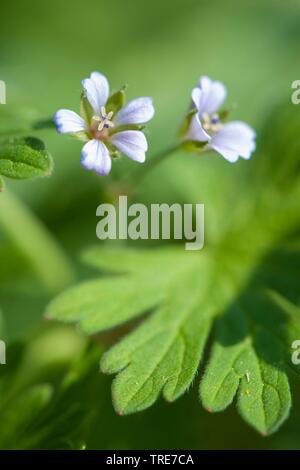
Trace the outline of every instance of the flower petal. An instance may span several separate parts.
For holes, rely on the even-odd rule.
[[[198,87],[194,88],[192,91],[191,97],[192,95],[192,99],[198,111],[200,108],[200,103],[202,92],[200,88]]]
[[[105,176],[110,172],[112,164],[108,149],[101,141],[94,139],[86,143],[82,149],[81,158],[81,164],[87,169],[96,171],[100,175]]]
[[[108,99],[109,95],[109,85],[107,80],[105,76],[98,72],[94,72],[90,74],[90,78],[85,79],[82,81],[82,85],[85,91],[87,98],[93,109],[96,114],[101,114],[101,107],[105,105]]]
[[[236,162],[240,156],[245,159],[249,159],[256,147],[255,140],[254,141],[256,135],[253,129],[245,123],[238,121],[234,121],[225,125],[221,130],[214,134],[211,141],[207,147],[214,149],[230,162]]]
[[[208,142],[212,139],[211,138],[205,131],[202,126],[198,114],[195,114],[192,118],[190,125],[189,130],[185,137],[185,140],[199,141],[202,142]]]
[[[56,128],[59,133],[75,133],[80,132],[86,130],[86,126],[85,122],[78,114],[73,111],[65,109],[60,109],[62,110],[57,111],[53,118]]]
[[[111,139],[111,143],[119,150],[133,160],[142,163],[145,161],[145,153],[148,149],[147,141],[144,135],[141,131],[130,130],[126,131],[122,131],[112,135]]]
[[[197,88],[192,91],[192,98],[200,114],[205,112],[209,114],[216,112],[220,107],[223,103],[226,97],[227,92],[225,87],[222,82],[217,81],[213,81],[208,77],[204,76],[200,78],[198,90],[196,92]]]
[[[148,97],[141,97],[131,101],[120,110],[116,116],[114,121],[116,125],[135,124],[140,124],[148,122],[154,115],[155,111],[153,105],[152,98]]]

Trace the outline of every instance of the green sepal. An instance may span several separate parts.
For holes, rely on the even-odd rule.
[[[205,146],[208,142],[206,141],[204,142],[189,140],[182,142],[181,147],[183,149],[186,151],[191,152],[200,152]]]
[[[113,160],[116,160],[121,158],[121,152],[117,150],[112,150],[114,151],[110,152],[110,155]]]
[[[142,131],[147,126],[143,125],[133,124],[129,124],[127,125],[123,125],[115,127],[110,130],[110,135],[112,135],[116,133],[131,130],[135,130]]]
[[[44,143],[39,139],[32,137],[23,137],[21,138],[11,138],[1,142],[0,145],[0,174],[7,177],[15,179],[28,179],[38,177],[48,176],[52,173],[53,165],[52,157],[46,149]]]
[[[118,112],[124,105],[126,100],[125,93],[125,86],[118,91],[110,96],[107,102],[106,107],[106,112],[113,112],[114,114]]]
[[[77,140],[84,142],[88,142],[86,141],[90,140],[90,137],[88,133],[84,131],[80,131],[78,132],[69,134],[69,135]]]
[[[230,113],[231,110],[227,108],[228,109],[224,109],[219,112],[218,113],[220,121],[225,121],[228,117]]]
[[[80,113],[82,117],[85,121],[86,123],[90,124],[95,113],[92,107],[87,98],[86,94],[84,90],[83,89],[81,93],[80,106]]]
[[[110,142],[106,142],[105,144],[107,147],[109,151],[110,157],[113,159],[119,159],[121,156],[121,152],[114,147]]]
[[[181,125],[178,132],[178,137],[182,137],[188,132],[191,122],[192,119],[195,114],[197,114],[198,110],[195,108],[194,108],[189,111]]]

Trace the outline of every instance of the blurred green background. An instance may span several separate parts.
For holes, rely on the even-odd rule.
[[[1,448],[79,448],[83,446],[97,449],[172,448],[219,449],[260,448],[300,448],[300,404],[295,400],[292,416],[277,434],[264,439],[245,424],[232,407],[224,413],[211,415],[203,411],[196,395],[196,387],[172,405],[160,401],[151,409],[134,416],[122,418],[115,415],[110,398],[110,378],[98,374],[98,361],[102,348],[99,344],[111,340],[106,338],[89,343],[73,328],[48,325],[42,318],[45,305],[52,296],[74,281],[91,275],[77,258],[82,249],[96,242],[96,207],[110,195],[125,172],[134,170],[136,164],[124,158],[114,164],[112,174],[106,179],[84,171],[80,165],[80,144],[50,131],[40,131],[39,136],[45,141],[55,160],[55,175],[45,180],[7,183],[6,213],[0,214],[0,306],[3,316],[2,338],[9,344],[7,366],[0,366],[0,413],[1,419],[0,444]],[[150,147],[148,158],[174,141],[176,130],[189,103],[190,91],[202,73],[223,81],[228,87],[228,105],[233,107],[233,117],[248,121],[259,133],[278,103],[289,100],[291,82],[299,78],[300,4],[295,0],[231,0],[227,1],[183,0],[145,1],[135,0],[50,2],[16,0],[1,6],[0,53],[0,78],[7,84],[7,105],[0,108],[1,129],[18,128],[34,119],[47,118],[60,108],[79,110],[80,82],[96,69],[107,75],[113,90],[128,82],[128,97],[153,96],[157,114],[147,130]],[[219,157],[212,157],[212,163],[200,162],[196,157],[178,153],[153,171],[143,185],[140,199],[146,201],[179,201],[204,202],[210,212],[208,234],[214,238],[214,204],[227,204],[235,198],[246,171],[242,162],[232,167]],[[237,184],[224,196],[221,185],[233,175]],[[282,126],[290,124],[283,119]],[[85,373],[78,374],[81,366]]]

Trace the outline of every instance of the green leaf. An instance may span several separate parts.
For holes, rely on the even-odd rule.
[[[47,384],[38,384],[26,390],[15,399],[12,406],[1,407],[0,410],[2,422],[5,423],[5,427],[1,436],[1,448],[12,449],[12,448],[19,449],[19,441],[26,436],[26,432],[30,423],[37,419],[40,414],[50,402],[53,390],[51,386]]]
[[[4,182],[2,178],[0,176],[0,191],[1,193],[4,189]]]
[[[11,138],[0,143],[0,174],[7,177],[17,179],[26,179],[47,176],[51,174],[53,166],[52,158],[49,153],[45,148],[44,143],[40,140],[33,137],[27,137],[23,138]]]
[[[148,407],[155,401],[162,390],[166,399],[172,401],[182,394],[190,385],[196,372],[210,328],[211,322],[208,312],[203,311],[198,315],[194,314],[200,306],[199,293],[195,292],[193,297],[188,287],[181,288],[176,284],[177,291],[175,295],[151,317],[147,320],[133,333],[103,356],[101,363],[101,367],[104,372],[113,373],[121,371],[113,383],[113,399],[116,410],[120,414],[131,413]],[[174,319],[175,308],[177,313]]]
[[[274,432],[288,416],[291,404],[291,396],[287,376],[282,367],[282,351],[274,338],[267,331],[257,330],[252,334],[241,309],[237,308],[220,319],[214,345],[209,363],[200,386],[200,394],[203,404],[210,412],[224,410],[233,400],[238,392],[238,407],[239,411],[246,421],[264,435]]]
[[[95,267],[116,275],[85,282],[63,293],[50,304],[47,310],[47,317],[67,322],[77,322],[85,333],[92,334],[121,324],[148,312],[152,312],[139,327],[105,353],[101,361],[102,372],[118,374],[112,385],[113,403],[118,414],[127,414],[147,408],[155,402],[161,392],[168,401],[174,400],[187,390],[195,377],[213,321],[221,312],[225,312],[213,347],[212,359],[204,378],[201,394],[204,405],[213,411],[220,411],[230,404],[238,391],[239,397],[239,411],[246,421],[262,433],[270,433],[277,429],[288,415],[290,404],[290,395],[287,377],[283,369],[283,359],[289,359],[276,336],[267,329],[262,338],[270,337],[266,345],[261,340],[261,336],[248,325],[248,315],[263,317],[263,311],[258,310],[254,302],[254,313],[245,315],[245,307],[241,308],[236,301],[243,292],[248,293],[247,285],[252,281],[253,269],[262,255],[257,246],[255,252],[234,251],[231,246],[230,265],[235,267],[230,276],[224,276],[220,266],[226,265],[226,257],[219,255],[215,261],[210,253],[186,253],[183,248],[152,250],[106,250],[95,248],[85,254],[85,260]],[[287,326],[282,331],[283,342],[288,345]],[[282,312],[281,324],[287,325],[286,313]],[[250,322],[263,328],[254,317]],[[247,295],[243,294],[243,303],[247,306]],[[249,247],[248,241],[244,240],[245,246]],[[263,298],[269,298],[266,291]]]
[[[101,371],[117,375],[112,384],[113,403],[119,414],[133,413],[153,405],[161,393],[169,401],[175,400],[190,387],[199,368],[208,337],[211,330],[211,349],[200,387],[200,397],[205,407],[212,411],[222,411],[236,399],[238,411],[245,421],[262,434],[271,434],[288,418],[291,403],[288,375],[292,370],[299,375],[300,367],[292,362],[292,342],[300,337],[300,244],[297,235],[300,229],[299,126],[299,112],[290,106],[285,118],[292,126],[282,129],[282,113],[272,112],[278,119],[265,131],[266,141],[261,151],[246,166],[243,161],[233,167],[216,158],[207,159],[207,166],[203,166],[208,182],[204,189],[211,196],[217,195],[219,199],[210,199],[206,228],[207,246],[200,252],[186,252],[182,246],[144,250],[122,248],[106,249],[98,247],[86,252],[85,261],[99,271],[99,277],[80,284],[65,292],[51,302],[47,310],[48,317],[65,322],[75,322],[84,333],[93,334],[135,320],[127,329],[133,329],[102,356]],[[202,200],[199,193],[200,182],[195,178],[184,185],[184,200]],[[217,163],[221,166],[222,172],[220,179],[213,183]],[[179,178],[183,178],[183,171],[178,173]]]
[[[85,256],[91,264],[118,272],[124,271],[129,274],[118,277],[107,278],[86,282],[64,293],[51,303],[47,310],[47,317],[69,322],[78,322],[84,332],[91,334],[123,323],[153,309],[156,311],[137,329],[103,356],[101,363],[102,370],[109,373],[120,372],[113,385],[113,399],[116,410],[119,414],[129,413],[146,408],[154,402],[162,390],[167,400],[172,401],[182,394],[190,385],[196,373],[213,319],[218,312],[221,303],[225,305],[230,303],[245,281],[241,273],[237,284],[233,287],[227,280],[215,279],[214,289],[219,292],[219,296],[213,296],[209,273],[214,272],[215,266],[210,257],[202,257],[197,253],[186,253],[183,248],[138,252],[94,249]]]
[[[85,339],[69,328],[50,325],[35,335],[31,335],[29,343],[8,346],[9,367],[1,368],[0,385],[1,396],[0,413],[2,428],[0,436],[0,449],[43,449],[47,448],[72,449],[81,447],[87,434],[84,424],[95,413],[89,406],[92,394],[94,403],[99,396],[99,387],[94,378],[98,379],[95,369],[101,349],[95,345],[86,348]],[[90,387],[91,383],[97,387]],[[47,383],[43,382],[47,377]]]
[[[55,317],[64,321],[80,321],[81,326],[85,332],[90,334],[113,327],[142,314],[163,300],[165,293],[177,273],[174,269],[179,259],[183,259],[182,253],[178,253],[175,257],[173,250],[153,253],[144,252],[140,254],[133,251],[126,252],[117,250],[104,252],[92,248],[84,257],[92,264],[106,268],[106,261],[110,270],[123,271],[132,270],[135,276],[109,277],[102,279],[85,282],[65,292],[50,304],[47,311],[47,316],[51,317],[55,312]],[[157,273],[157,267],[162,261],[167,268]],[[116,260],[116,267],[111,263],[111,259]],[[118,300],[116,304],[115,293],[118,292]],[[101,306],[106,306],[104,315]],[[137,291],[137,282],[140,287]]]

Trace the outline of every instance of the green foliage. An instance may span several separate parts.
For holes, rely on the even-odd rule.
[[[0,449],[46,449],[50,448],[79,449],[83,444],[82,439],[87,434],[84,430],[84,425],[94,412],[87,407],[88,395],[86,391],[86,382],[92,380],[91,372],[95,367],[100,351],[96,346],[87,348],[84,340],[68,329],[56,328],[39,332],[39,336],[31,339],[31,344],[16,344],[8,349],[9,369],[1,370],[0,383],[0,394],[6,398],[0,402],[0,413],[2,425],[2,431],[0,437]]]
[[[273,433],[289,415],[291,400],[287,370],[293,369],[298,375],[300,368],[291,364],[291,342],[299,336],[300,316],[298,307],[299,289],[287,280],[296,273],[299,277],[299,263],[290,264],[287,257],[299,260],[300,254],[299,244],[294,242],[289,248],[289,240],[295,240],[295,234],[300,222],[300,181],[295,174],[296,160],[295,142],[300,143],[290,135],[288,139],[293,140],[292,150],[281,163],[284,169],[279,172],[270,160],[263,159],[262,154],[257,155],[250,169],[251,181],[243,180],[236,203],[228,218],[226,228],[210,234],[213,243],[200,252],[185,252],[183,246],[148,250],[110,249],[93,248],[85,254],[85,260],[94,267],[109,274],[74,287],[57,297],[47,308],[47,317],[62,321],[78,323],[84,333],[91,334],[109,329],[144,315],[148,314],[135,329],[103,355],[101,362],[102,372],[118,374],[112,384],[113,403],[118,414],[128,414],[147,408],[155,402],[161,392],[168,401],[174,400],[189,388],[197,372],[212,325],[217,318],[210,358],[200,385],[200,395],[203,405],[211,411],[221,411],[231,404],[237,395],[238,411],[247,422],[263,434]],[[280,259],[285,265],[284,278],[279,269],[271,269]],[[281,123],[275,120],[272,124],[273,133]],[[274,150],[269,151],[267,141],[264,149],[273,155]],[[291,183],[288,187],[284,184],[286,177]],[[295,119],[293,112],[289,111],[290,119]],[[218,217],[223,222],[222,214],[219,210]],[[231,187],[231,179],[226,183]]]
[[[56,241],[28,207],[24,204],[15,196],[11,193],[7,191],[0,197],[0,228],[30,263],[40,283],[44,286],[51,292],[56,292],[70,283],[73,277],[73,273],[72,268],[68,259]]]
[[[26,390],[18,397],[13,400],[13,410],[10,405],[1,410],[1,415],[4,425],[0,444],[2,448],[11,448],[12,443],[15,448],[18,448],[18,441],[26,436],[27,427],[38,418],[40,414],[49,403],[53,392],[52,387],[47,384],[38,384]],[[22,445],[21,448],[26,447]]]
[[[107,201],[122,187],[124,175],[130,170],[130,161],[124,158],[118,161],[111,176],[103,179],[82,170],[79,164],[80,147],[74,141],[66,142],[40,122],[40,116],[49,116],[68,103],[76,111],[79,92],[69,84],[78,83],[93,70],[104,72],[113,83],[127,81],[131,84],[130,99],[147,93],[155,98],[156,114],[149,127],[149,163],[156,152],[172,144],[174,134],[186,110],[192,88],[202,73],[225,82],[229,92],[230,119],[242,119],[254,126],[258,136],[258,150],[249,161],[231,165],[214,155],[200,157],[180,152],[156,167],[139,187],[139,202],[203,202],[205,206],[205,248],[199,255],[215,256],[216,276],[239,278],[237,261],[231,255],[246,240],[244,251],[261,244],[267,233],[279,231],[289,216],[299,236],[299,197],[293,187],[299,175],[299,106],[273,107],[279,99],[290,103],[290,84],[299,75],[299,5],[296,1],[211,2],[189,0],[184,9],[180,0],[143,2],[132,0],[132,9],[122,0],[107,3],[93,2],[93,8],[83,8],[79,0],[72,1],[72,8],[58,1],[44,2],[42,10],[35,0],[2,3],[1,11],[4,21],[0,30],[1,44],[5,45],[1,60],[2,79],[7,82],[7,105],[0,106],[1,138],[11,135],[30,135],[37,130],[55,157],[56,170],[51,178],[28,181],[5,181],[8,191],[0,196],[17,192],[18,199],[63,255],[63,260],[76,259],[78,253],[95,241],[95,206]],[[64,372],[59,361],[53,361],[50,368],[45,367],[45,359],[69,344],[70,338],[55,331],[50,344],[38,330],[40,345],[22,366],[23,379],[31,375],[31,382],[19,387],[18,397],[31,395],[30,388],[52,389],[44,408],[37,399],[38,415],[32,408],[32,416],[8,433],[10,416],[15,423],[23,414],[10,393],[16,373],[13,363],[21,364],[24,353],[33,342],[31,326],[42,323],[41,316],[49,296],[49,285],[56,291],[68,284],[58,262],[53,270],[52,254],[47,245],[34,256],[35,236],[30,240],[31,229],[1,207],[0,211],[14,226],[14,231],[6,230],[2,222],[0,233],[0,304],[4,320],[3,339],[11,341],[13,336],[22,339],[22,348],[17,351],[9,345],[7,365],[0,367],[0,448],[72,448],[123,449],[232,449],[299,449],[299,429],[300,411],[298,374],[288,374],[294,398],[292,412],[280,431],[265,439],[246,425],[232,405],[220,413],[208,413],[197,404],[198,382],[208,369],[207,356],[216,348],[220,321],[241,305],[243,317],[250,310],[245,326],[252,331],[259,329],[277,339],[276,348],[291,367],[291,342],[300,337],[296,319],[299,315],[299,242],[292,230],[274,243],[264,241],[264,252],[269,252],[263,260],[256,259],[247,296],[237,299],[239,305],[220,309],[220,317],[211,333],[194,386],[171,406],[160,400],[146,412],[133,414],[124,418],[114,414],[109,391],[110,377],[98,373],[101,348],[94,348],[98,338],[92,337],[93,360],[86,351],[76,365],[66,360]],[[109,345],[118,336],[135,328],[135,324],[129,324],[116,331],[108,330],[98,339]],[[116,282],[128,276],[119,250],[114,262],[112,246],[105,271],[112,271],[109,264],[123,265],[124,274],[109,278]],[[85,280],[91,272],[75,263],[77,280]],[[40,364],[41,377],[32,378],[33,358]],[[262,362],[270,365],[270,360],[263,361],[255,341],[253,349]],[[215,296],[220,290],[208,271]],[[121,305],[114,318],[122,314],[127,305]],[[263,134],[261,125],[267,119],[268,131]],[[62,384],[69,371],[68,387]],[[115,290],[110,294],[116,299],[120,293]],[[45,322],[45,329],[51,328],[51,322]],[[136,186],[127,189],[136,194]],[[212,24],[218,33],[212,35]],[[140,287],[136,281],[136,297]],[[141,316],[132,321],[144,321]]]
[[[261,334],[263,324],[254,334],[245,318],[245,311],[233,302],[245,288],[249,266],[245,269],[245,257],[233,257],[236,268],[240,262],[237,278],[225,279],[217,275],[217,264],[204,254],[190,253],[186,255],[182,249],[133,252],[126,250],[118,252],[93,249],[85,256],[93,264],[105,269],[127,272],[127,276],[109,277],[87,282],[64,293],[51,303],[46,316],[60,320],[78,322],[84,332],[90,334],[107,329],[134,318],[160,305],[140,326],[104,355],[101,361],[101,370],[108,373],[119,373],[113,384],[113,402],[118,414],[127,414],[149,407],[162,391],[167,401],[172,401],[186,391],[195,376],[214,317],[222,310],[230,312],[221,317],[219,331],[216,336],[211,359],[201,384],[201,396],[204,406],[212,411],[220,411],[230,404],[238,390],[238,408],[244,419],[263,433],[272,433],[288,415],[290,404],[290,395],[287,377],[283,367],[284,351],[276,338],[266,330]],[[290,328],[294,325],[288,324],[285,311],[280,311],[280,321]],[[289,348],[286,326],[281,336]],[[263,307],[253,313],[263,317]],[[254,317],[253,326],[260,324]],[[287,363],[291,359],[286,355]]]
[[[257,328],[252,334],[243,310],[241,305],[220,318],[210,360],[200,386],[200,395],[204,406],[210,411],[223,411],[233,400],[238,392],[238,410],[247,422],[263,434],[268,434],[276,430],[288,415],[291,404],[291,399],[287,375],[283,368],[283,352],[275,338],[266,331]],[[263,309],[259,313],[264,314]]]
[[[0,143],[0,174],[7,177],[15,179],[26,179],[47,176],[51,174],[53,165],[52,158],[46,149],[44,143],[39,139],[31,137],[26,137],[24,138],[10,138]]]

